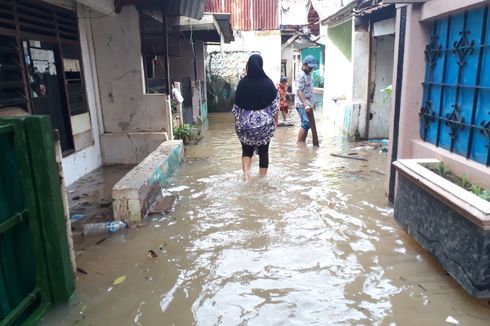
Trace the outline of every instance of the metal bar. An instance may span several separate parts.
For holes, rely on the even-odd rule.
[[[422,82],[422,85],[426,85],[430,84],[434,86],[448,87],[452,87],[469,88],[473,89],[490,90],[490,87],[475,85],[456,84],[439,83],[429,82]]]
[[[473,125],[475,121],[478,102],[479,90],[478,86],[474,91],[474,96],[472,112],[471,120],[470,124]],[[484,44],[486,41],[486,32],[488,13],[488,5],[484,10],[484,14],[482,27],[481,44]],[[476,82],[476,86],[480,85],[481,75],[481,70],[483,59],[484,53],[484,49],[480,49],[478,63]],[[470,128],[468,144],[466,157],[469,158],[471,157],[471,153],[473,142],[474,128]]]
[[[391,157],[389,187],[388,198],[390,203],[394,204],[395,190],[395,185],[396,169],[392,163],[397,160],[398,152],[398,148],[400,117],[402,90],[403,70],[405,50],[405,40],[407,17],[407,6],[400,8],[400,21],[398,47],[396,84],[394,112],[393,135]]]
[[[429,82],[427,85],[427,102],[430,102],[432,93],[432,84],[434,68],[435,67],[432,63],[429,68]],[[424,125],[423,138],[424,141],[426,141],[428,129],[429,128]],[[434,40],[436,36],[437,22],[438,21],[434,22],[433,30],[433,34]]]
[[[441,87],[440,103],[438,117],[442,117],[443,107],[443,103],[445,87]],[[443,82],[445,82],[447,69],[447,53],[445,53],[444,56],[443,73],[442,77]],[[451,16],[448,17],[448,22],[446,40],[446,48],[448,48],[451,23]],[[437,126],[436,143],[435,145],[438,147],[440,142],[440,132],[441,126],[439,121]]]
[[[6,232],[20,223],[25,219],[28,217],[25,215],[26,211],[25,210],[19,213],[18,213],[14,216],[9,218],[0,224],[0,235]]]
[[[35,301],[40,294],[40,290],[39,288],[35,288],[32,292],[25,297],[17,306],[17,307],[8,314],[7,317],[2,320],[2,326],[6,326],[15,325],[17,320]]]
[[[454,110],[457,112],[459,109],[459,103],[461,91],[461,87],[457,85],[456,89],[456,93],[454,106]],[[460,85],[462,79],[464,63],[460,63],[459,65],[458,74],[458,85]],[[453,152],[457,135],[453,134],[451,137],[450,152]],[[467,26],[468,13],[469,12],[465,11],[464,16],[463,29],[463,33],[465,33]],[[468,47],[463,47],[466,48]]]

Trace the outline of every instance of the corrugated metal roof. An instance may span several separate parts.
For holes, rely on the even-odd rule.
[[[278,0],[206,0],[204,11],[212,13],[231,13],[231,22],[233,30],[240,30],[244,31],[255,30],[277,30],[279,26],[278,17]]]
[[[278,0],[253,0],[253,13],[254,11],[253,28],[255,30],[271,30],[278,29]]]

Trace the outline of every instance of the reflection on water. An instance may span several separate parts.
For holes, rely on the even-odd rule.
[[[369,148],[356,149],[369,161],[356,161],[332,157],[329,153],[348,153],[359,144],[349,144],[319,121],[321,148],[298,148],[295,143],[298,128],[279,128],[271,146],[271,173],[265,178],[258,178],[258,160],[254,159],[254,178],[246,184],[241,181],[240,147],[234,132],[230,114],[211,115],[207,135],[198,145],[187,148],[187,159],[167,189],[179,197],[174,211],[164,217],[114,236],[102,245],[80,248],[77,253],[78,263],[88,274],[79,276],[77,294],[68,305],[57,308],[44,320],[44,324],[110,325],[114,324],[159,325],[300,325],[397,324],[402,325],[459,323],[463,325],[488,325],[490,321],[490,307],[486,301],[472,299],[446,274],[432,258],[396,226],[384,197],[384,177],[386,155]],[[122,275],[126,276],[125,282],[113,286],[113,280]],[[148,250],[155,250],[156,258],[147,256]]]

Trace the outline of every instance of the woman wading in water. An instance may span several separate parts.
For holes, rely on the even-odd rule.
[[[243,177],[246,182],[250,177],[250,167],[253,154],[257,152],[259,156],[259,176],[266,176],[269,162],[268,152],[270,141],[277,126],[278,116],[278,109],[277,90],[271,79],[267,76],[263,70],[263,60],[260,55],[256,54],[249,57],[246,68],[247,72],[245,77],[240,81],[237,87],[234,104],[232,112],[234,114],[236,131],[239,139],[242,145],[242,161]]]

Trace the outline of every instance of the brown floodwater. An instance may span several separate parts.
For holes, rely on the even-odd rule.
[[[269,175],[265,178],[258,177],[257,159],[253,159],[253,179],[246,184],[241,181],[241,152],[230,114],[211,114],[204,139],[186,149],[187,159],[168,185],[167,191],[179,196],[172,213],[114,235],[99,245],[88,241],[77,248],[77,263],[87,274],[77,273],[77,291],[70,303],[54,308],[41,323],[46,325],[357,325],[490,325],[490,306],[488,301],[473,299],[445,272],[435,260],[398,227],[387,204],[384,193],[386,154],[373,147],[358,143],[350,143],[333,131],[317,111],[321,148],[296,146],[297,126],[279,128],[271,145]],[[330,153],[347,154],[354,152],[369,160],[361,161],[332,157]],[[156,255],[148,256],[148,250],[153,250]]]

